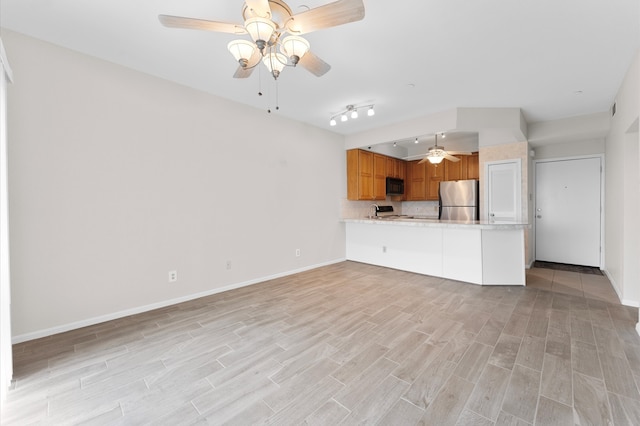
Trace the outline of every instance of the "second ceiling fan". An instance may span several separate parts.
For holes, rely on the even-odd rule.
[[[471,155],[471,152],[445,151],[444,147],[438,145],[438,135],[436,132],[435,137],[435,144],[427,150],[425,157],[418,163],[421,164],[427,161],[433,164],[439,164],[446,158],[448,161],[457,162],[461,159],[453,155]],[[445,137],[444,132],[439,135],[443,138]]]
[[[365,17],[363,0],[340,0],[295,14],[283,0],[245,0],[242,12],[243,23],[239,24],[168,15],[158,15],[160,21],[165,27],[202,30],[242,35],[248,33],[252,40],[242,39],[234,40],[228,44],[228,49],[240,65],[234,75],[235,78],[246,78],[250,76],[254,68],[262,61],[276,80],[285,66],[294,66],[299,65],[317,76],[321,76],[330,70],[331,66],[311,52],[309,42],[300,36],[315,31],[361,20]]]

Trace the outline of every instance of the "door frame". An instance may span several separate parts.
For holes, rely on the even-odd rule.
[[[482,211],[484,215],[484,220],[491,221],[490,215],[489,196],[490,191],[489,184],[489,167],[493,165],[515,163],[517,167],[516,170],[516,198],[515,196],[517,214],[516,219],[517,222],[521,222],[523,217],[522,206],[522,158],[514,158],[510,159],[487,161],[484,164],[484,190]]]
[[[600,154],[596,154],[575,156],[538,159],[534,159],[532,173],[533,177],[532,188],[533,200],[531,200],[533,205],[532,232],[532,250],[533,248],[532,258],[534,263],[536,259],[537,234],[536,226],[537,192],[537,163],[587,159],[596,158],[600,159],[601,172],[600,175],[600,262],[599,270],[605,270],[605,208],[604,204],[605,200],[605,153]]]

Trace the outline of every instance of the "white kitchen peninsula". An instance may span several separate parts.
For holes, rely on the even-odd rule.
[[[498,224],[481,221],[465,222],[413,219],[344,219],[346,227],[346,258],[350,260],[439,277],[483,285],[525,285],[524,229],[529,228],[528,224]]]

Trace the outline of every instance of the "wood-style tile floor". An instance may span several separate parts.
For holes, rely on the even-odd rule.
[[[110,425],[253,424],[510,425],[640,425],[640,339],[635,329],[639,311],[611,299],[612,290],[608,280],[535,269],[528,272],[529,287],[483,287],[351,262],[344,262],[264,283],[14,346],[15,381],[2,416],[2,424],[106,424]]]

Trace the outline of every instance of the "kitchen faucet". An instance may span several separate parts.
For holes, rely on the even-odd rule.
[[[369,218],[371,219],[375,217],[377,217],[377,213],[379,209],[379,206],[376,204],[372,204],[370,208],[369,214]],[[371,209],[373,209],[374,213],[372,216],[371,212]]]

